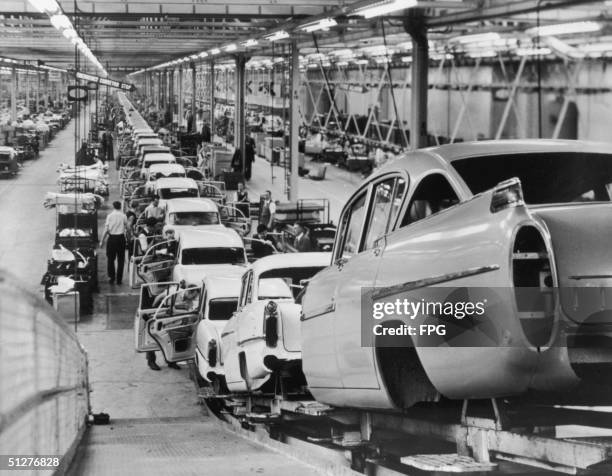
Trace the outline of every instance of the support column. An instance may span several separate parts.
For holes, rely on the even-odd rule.
[[[245,103],[246,83],[245,74],[246,58],[241,54],[235,57],[236,68],[235,95],[235,107],[234,130],[234,142],[235,148],[240,150],[242,155],[242,174],[244,175],[246,166],[245,143],[246,130],[245,129]]]
[[[298,174],[299,164],[299,91],[301,82],[299,66],[299,50],[296,40],[292,40],[291,47],[291,87],[290,110],[290,177],[288,195],[289,202],[298,200],[298,184],[299,176]]]
[[[182,124],[184,115],[184,99],[183,94],[184,96],[183,79],[183,71],[182,67],[179,67],[178,72],[178,91],[177,95],[178,107],[178,123],[179,129]]]
[[[175,84],[174,80],[175,70],[173,69],[168,71],[168,108],[167,108],[170,112],[171,124],[175,123],[174,122],[175,100]]]
[[[413,150],[427,146],[427,110],[428,88],[428,52],[427,29],[424,16],[423,11],[419,9],[410,9],[404,20],[404,28],[410,35],[412,39],[412,60],[411,81],[411,111],[410,134],[410,148]]]
[[[195,63],[191,63],[190,67],[191,67],[192,84],[192,88],[191,109],[193,118],[192,121],[192,130],[187,132],[197,133],[197,112],[196,110],[197,106],[196,95],[197,91],[196,86],[196,67]]]
[[[40,98],[39,94],[40,94],[41,85],[40,72],[36,70],[37,88],[36,86],[35,99],[35,106],[34,113],[38,113],[39,107],[39,102]]]
[[[164,113],[165,115],[166,103],[166,94],[165,96],[166,88],[166,82],[167,74],[165,70],[161,72],[160,73],[160,112],[163,119]]]
[[[14,121],[17,119],[17,110],[16,106],[17,98],[17,72],[15,67],[12,67],[11,74],[11,120]]]
[[[45,112],[49,106],[49,98],[51,93],[50,89],[49,72],[45,70],[44,79],[44,105]]]
[[[210,79],[209,83],[210,85],[209,96],[210,106],[209,117],[211,133],[211,143],[213,137],[215,133],[215,118],[214,114],[215,106],[215,77],[214,62],[215,61],[211,60],[210,65]]]

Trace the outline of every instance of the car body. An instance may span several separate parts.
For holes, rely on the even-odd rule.
[[[0,175],[16,176],[19,171],[19,164],[17,154],[17,152],[14,148],[6,146],[0,146]]]
[[[271,376],[277,371],[290,372],[297,382],[304,382],[299,366],[301,359],[301,344],[300,325],[301,305],[295,302],[303,283],[329,264],[331,254],[315,252],[270,255],[255,261],[242,277],[242,283],[237,312],[228,322],[222,332],[220,344],[226,384],[231,392],[240,392],[258,390],[267,382],[271,381]]]
[[[200,312],[200,317],[196,332],[195,359],[199,374],[207,381],[216,385],[216,390],[221,391],[221,384],[224,380],[224,372],[221,353],[221,334],[228,321],[237,309],[241,286],[241,277],[218,277],[210,276],[205,278],[202,284],[202,306]]]
[[[139,154],[134,157],[140,162],[142,162],[143,158],[150,154],[159,154],[163,153],[170,154],[171,150],[168,147],[159,145],[145,145],[140,148]]]
[[[158,138],[141,138],[134,142],[134,155],[137,156],[141,155],[143,148],[147,146],[162,146],[164,145],[162,140]]]
[[[212,200],[204,198],[176,198],[165,201],[165,210],[164,229],[171,228],[176,232],[184,229],[207,230],[224,229],[225,227],[221,223],[217,206]]]
[[[156,180],[153,184],[153,194],[160,198],[160,203],[164,204],[168,200],[178,198],[196,198],[200,196],[198,184],[193,179],[176,177],[167,178],[163,177]]]
[[[176,159],[174,155],[168,152],[158,152],[145,155],[140,163],[141,165],[141,178],[145,180],[148,178],[148,169],[151,165],[156,164],[172,164],[176,163]]]
[[[186,177],[185,169],[182,165],[175,163],[160,163],[154,162],[149,165],[147,169],[145,169],[145,174],[147,182],[146,185],[148,190],[152,193],[154,190],[154,184],[157,179],[162,178],[182,178]],[[136,176],[136,173],[132,174]]]
[[[177,234],[178,242],[178,248],[176,260],[172,268],[172,281],[179,282],[183,280],[190,285],[195,285],[202,282],[206,276],[225,277],[232,277],[241,276],[244,272],[247,262],[243,241],[234,230],[227,228],[220,228],[212,230],[201,230],[185,229],[179,230]]]
[[[612,156],[607,145],[580,141],[514,140],[456,144],[415,151],[385,166],[357,189],[342,211],[333,251],[332,264],[310,281],[303,299],[302,346],[304,372],[313,396],[322,403],[345,407],[399,409],[442,396],[459,399],[555,395],[557,401],[580,402],[611,401],[609,387],[602,386],[602,377],[610,374],[612,360],[607,343],[612,336],[612,313],[604,295],[612,282],[612,252],[605,239],[612,231],[610,194],[612,179]],[[485,310],[478,320],[464,320],[453,311],[446,325],[447,335],[377,336],[374,331],[376,322],[369,313],[376,303],[396,300],[451,302],[481,300]],[[411,324],[441,323],[437,312],[415,312]],[[393,310],[383,328],[396,326],[407,321]],[[533,292],[527,302],[525,292]]]

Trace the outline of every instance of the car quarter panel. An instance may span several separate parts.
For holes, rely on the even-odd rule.
[[[443,341],[435,346],[420,346],[421,337],[413,337],[417,352],[427,375],[437,390],[449,398],[475,398],[519,394],[527,389],[537,362],[537,352],[528,347],[515,314],[510,287],[512,283],[510,264],[514,229],[520,224],[531,222],[532,218],[525,206],[510,207],[493,214],[490,210],[492,190],[405,227],[387,236],[386,245],[382,252],[376,286],[384,288],[405,284],[396,294],[386,297],[385,302],[396,298],[414,300],[420,298],[418,286],[410,284],[429,279],[431,286],[448,287],[448,294],[461,288],[495,288],[496,305],[478,321],[487,327],[484,334],[477,328],[468,330],[475,347],[450,347]]]

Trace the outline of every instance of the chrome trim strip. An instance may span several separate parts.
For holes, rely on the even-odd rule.
[[[302,313],[300,317],[300,321],[304,321],[324,315],[335,311],[335,302],[331,302],[315,309],[313,314],[306,316]]]
[[[237,345],[241,345],[248,342],[260,340],[264,340],[265,338],[266,337],[262,335],[260,336],[256,336],[245,339],[237,342]]]
[[[396,294],[447,282],[463,278],[488,273],[500,269],[500,265],[494,264],[496,265],[491,265],[473,268],[458,272],[446,274],[434,277],[411,281],[390,286],[378,288],[372,293],[372,299],[375,300],[382,299]]]

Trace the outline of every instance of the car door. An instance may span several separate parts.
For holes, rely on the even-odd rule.
[[[162,251],[169,248],[169,241],[164,241],[149,247],[144,256],[133,256],[131,259],[136,267],[136,273],[139,278],[148,283],[168,281],[171,277],[172,271],[176,263],[176,257]]]
[[[158,350],[158,344],[147,331],[147,324],[153,317],[158,307],[154,306],[155,298],[165,292],[172,293],[178,291],[178,283],[174,282],[158,283],[143,284],[140,289],[140,295],[139,304],[135,314],[134,322],[135,350],[139,352],[143,352],[151,350]]]
[[[193,359],[195,351],[195,332],[199,319],[199,304],[189,308],[181,308],[181,296],[190,289],[197,289],[199,295],[198,304],[201,300],[202,288],[195,288],[181,289],[166,296],[147,324],[147,331],[158,345],[168,362],[176,362]]]
[[[335,291],[335,315],[334,330],[337,361],[344,388],[379,388],[375,359],[374,348],[364,344],[362,333],[368,329],[370,316],[366,315],[362,316],[362,294],[363,290],[374,286],[387,231],[397,217],[398,209],[397,203],[403,199],[406,190],[407,178],[397,173],[381,176],[371,183],[369,192],[356,202],[347,221],[346,236],[341,244],[340,257],[338,264],[338,285]]]
[[[337,333],[342,333],[341,329],[337,328],[336,321],[338,317],[336,298],[336,290],[341,280],[353,278],[344,272],[344,267],[352,254],[346,248],[345,244],[347,236],[353,234],[351,227],[358,220],[360,228],[363,218],[363,214],[369,188],[366,186],[354,194],[352,198],[345,206],[341,215],[333,252],[332,264],[317,274],[315,278],[310,281],[302,302],[302,323],[301,327],[303,366],[310,387],[317,388],[342,388],[341,372],[338,365]],[[360,212],[362,217],[357,216]]]

